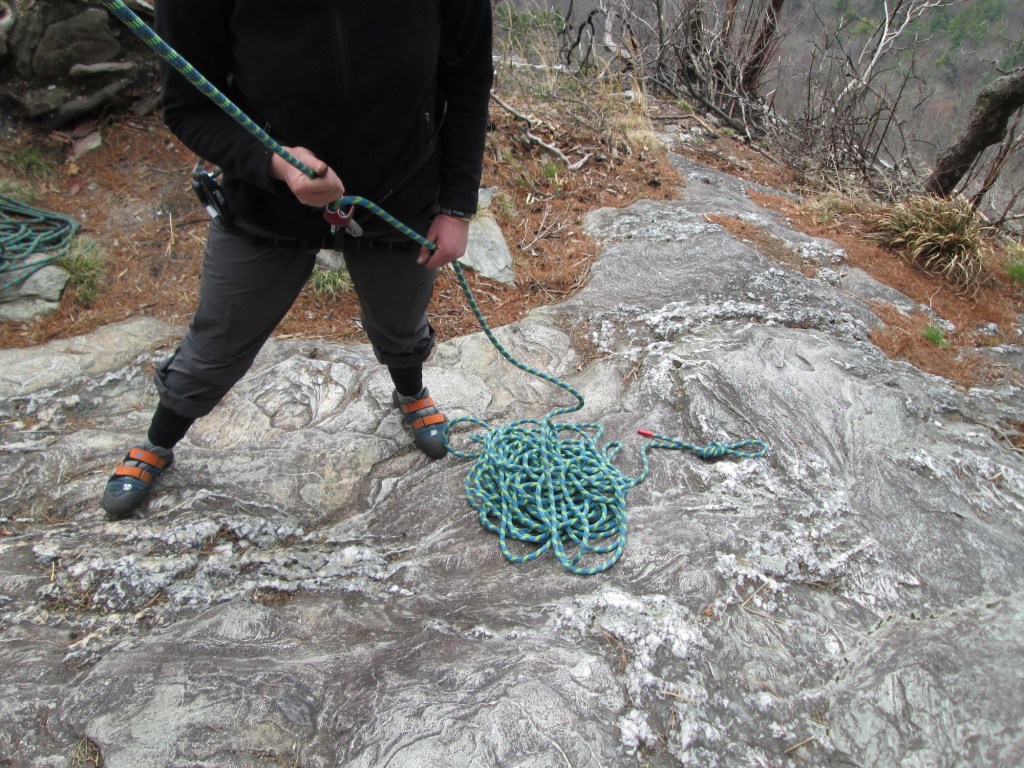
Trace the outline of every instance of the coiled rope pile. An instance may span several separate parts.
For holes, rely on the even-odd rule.
[[[585,423],[554,423],[554,419],[583,409],[584,397],[569,384],[516,360],[494,335],[481,312],[459,262],[452,262],[457,279],[479,324],[500,355],[521,370],[556,385],[577,398],[575,405],[555,408],[541,419],[522,419],[497,428],[472,416],[452,420],[444,440],[453,456],[476,460],[465,481],[468,499],[486,529],[498,534],[502,554],[513,563],[527,562],[551,550],[567,570],[584,576],[606,570],[616,563],[625,549],[627,527],[625,510],[627,490],[641,483],[649,473],[647,454],[653,448],[688,450],[707,460],[728,455],[751,458],[767,455],[767,446],[758,439],[698,446],[671,437],[640,432],[651,439],[641,449],[642,471],[635,477],[626,476],[611,462],[622,446],[617,440],[600,447],[597,443],[604,431],[600,425]],[[103,5],[164,60],[267,147],[312,179],[316,174],[277,143],[148,27],[119,0],[103,0]],[[416,242],[431,249],[436,246],[372,202],[357,196],[344,196],[328,207],[333,211],[356,205],[367,209]],[[451,428],[463,422],[485,429],[484,434],[470,434],[468,439],[482,446],[479,451],[462,451],[450,445]],[[510,540],[536,547],[526,555],[515,554],[509,547]]]
[[[59,213],[45,211],[22,203],[6,195],[0,195],[0,290],[17,287],[42,267],[55,263],[68,251],[72,239],[78,228],[78,223],[69,217]]]

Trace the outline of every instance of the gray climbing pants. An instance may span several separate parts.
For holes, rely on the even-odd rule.
[[[318,250],[256,243],[214,220],[211,224],[200,281],[199,305],[175,353],[156,367],[155,382],[163,406],[184,417],[197,418],[207,415],[249,369],[260,349],[291,307],[312,272]],[[345,261],[360,301],[362,323],[378,362],[393,367],[410,367],[424,362],[434,347],[434,332],[426,317],[436,272],[416,264],[416,250],[383,250],[361,241],[359,250],[345,246]]]

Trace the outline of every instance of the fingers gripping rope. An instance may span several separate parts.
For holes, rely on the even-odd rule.
[[[636,477],[626,476],[612,462],[622,445],[616,441],[597,447],[604,429],[595,423],[554,423],[552,419],[583,409],[584,397],[568,383],[516,360],[503,346],[485,320],[458,261],[451,264],[477,322],[500,355],[517,368],[565,390],[577,400],[574,405],[555,408],[541,419],[524,419],[496,428],[475,417],[454,418],[445,434],[445,444],[454,456],[475,460],[464,483],[470,505],[477,511],[482,526],[498,535],[502,554],[513,563],[528,562],[551,550],[565,569],[584,576],[605,571],[618,561],[625,549],[627,526],[625,507],[628,490],[644,481],[649,473],[648,452],[654,448],[688,450],[707,460],[728,456],[751,458],[767,455],[767,445],[757,440],[697,446],[677,439],[642,431],[651,440],[643,445],[640,454],[642,469]],[[120,0],[102,0],[104,6],[152,49],[263,144],[312,179],[316,174],[284,149],[150,29]],[[359,196],[344,196],[327,207],[327,214],[342,220],[350,214],[341,209],[362,206],[417,243],[433,250],[437,246],[373,203]],[[467,439],[481,446],[480,452],[458,450],[450,444],[450,427],[464,422],[484,429],[483,434],[470,434]],[[515,554],[510,548],[510,540],[536,548],[526,554]]]

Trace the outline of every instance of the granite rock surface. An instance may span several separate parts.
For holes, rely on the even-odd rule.
[[[1004,439],[1006,425],[1020,420],[1020,387],[966,390],[886,357],[869,341],[873,300],[912,308],[910,301],[848,268],[837,245],[805,237],[749,201],[745,182],[678,160],[687,183],[678,200],[594,212],[587,225],[604,249],[587,286],[573,298],[496,332],[511,355],[578,388],[586,406],[559,420],[602,424],[601,442],[622,441],[613,463],[628,477],[641,473],[642,428],[697,444],[757,437],[770,445],[768,457],[704,461],[685,451],[652,450],[649,477],[628,492],[626,552],[611,569],[593,576],[572,575],[551,555],[512,565],[469,505],[462,485],[473,461],[450,456],[433,464],[414,451],[390,405],[390,384],[366,346],[272,340],[239,386],[189,433],[139,519],[110,522],[98,506],[103,483],[127,446],[144,435],[153,403],[152,366],[175,345],[180,330],[143,318],[33,350],[0,354],[0,766],[65,767],[75,754],[100,754],[107,768],[191,766],[766,766],[1019,766],[1024,758],[1024,458]],[[479,332],[442,343],[427,367],[428,385],[450,416],[472,415],[498,425],[574,403],[565,392],[510,365]],[[814,278],[771,260],[707,220],[713,214],[740,216],[764,228],[813,266]]]

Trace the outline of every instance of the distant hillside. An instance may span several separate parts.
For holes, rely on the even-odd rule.
[[[949,5],[929,8],[907,28],[896,46],[899,52],[889,66],[912,67],[920,83],[920,98],[924,98],[929,126],[922,124],[928,135],[920,137],[925,144],[947,141],[974,100],[977,92],[999,72],[1024,63],[1024,3],[1019,0],[951,0]],[[813,54],[827,44],[845,49],[855,60],[883,16],[885,0],[783,0],[780,18],[781,49],[776,74],[770,84],[776,88],[775,106],[784,112],[796,109],[806,95],[806,79]],[[591,17],[598,42],[604,33],[602,23],[609,13],[625,7],[637,16],[649,19],[659,13],[670,23],[684,9],[694,7],[694,0],[504,0],[496,5],[508,5],[524,11],[554,11],[579,27],[595,9],[600,9]],[[923,0],[889,0],[888,7],[919,5]],[[750,2],[739,2],[737,16],[742,17]],[[630,30],[642,40],[644,28]],[[719,11],[726,4],[718,0]]]
[[[904,51],[899,58],[901,65],[907,65],[913,57],[918,76],[930,85],[937,99],[951,99],[959,105],[965,102],[968,107],[979,89],[994,77],[998,70],[1007,70],[1024,63],[1024,4],[1018,0],[962,0],[947,6],[929,8],[908,28],[899,45]],[[787,0],[782,9],[780,28],[783,35],[784,59],[790,65],[806,64],[815,44],[821,44],[824,31],[837,34],[849,43],[849,50],[858,54],[884,12],[884,0]]]
[[[1001,74],[1024,63],[1024,3],[1019,0],[948,0],[947,4],[928,7],[930,0],[739,0],[735,3],[686,0],[504,0],[495,10],[514,8],[521,17],[557,30],[563,17],[571,26],[577,54],[591,40],[599,56],[617,55],[634,72],[633,60],[643,60],[646,84],[667,83],[674,94],[689,99],[690,83],[715,83],[711,91],[724,97],[708,99],[703,89],[695,101],[711,111],[724,104],[730,118],[744,110],[734,104],[754,92],[769,99],[775,114],[783,117],[781,139],[795,138],[795,156],[812,158],[811,166],[834,170],[838,176],[856,176],[869,165],[912,170],[912,176],[897,176],[895,184],[926,176],[938,152],[958,136],[981,89]],[[1017,151],[1001,162],[986,203],[993,214],[1015,210],[1024,195],[1024,160]],[[745,79],[765,28],[763,13],[773,5],[780,8],[776,50],[766,66],[756,63],[757,78],[752,87],[727,73],[741,71]],[[977,167],[977,175],[964,179],[971,193],[989,170],[996,148],[991,146]],[[874,58],[886,9],[894,14],[885,32],[891,34],[884,55]],[[722,34],[729,5],[734,13],[729,33]]]

